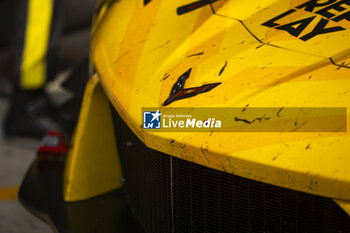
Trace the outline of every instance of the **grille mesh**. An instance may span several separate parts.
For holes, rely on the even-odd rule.
[[[350,219],[346,213],[330,199],[303,193],[243,178],[208,168],[161,153],[148,148],[134,135],[115,112],[117,144],[123,172],[125,193],[132,211],[147,233],[196,233],[211,232],[215,233],[224,232],[279,232],[286,232],[343,233],[350,232]]]

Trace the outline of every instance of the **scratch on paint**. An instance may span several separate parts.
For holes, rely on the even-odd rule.
[[[233,119],[238,122],[238,121],[243,122],[247,124],[251,124],[255,122],[255,121],[259,121],[261,124],[261,122],[266,120],[270,120],[272,118],[266,117],[265,118],[265,114],[263,117],[258,117],[251,121],[249,121],[249,120],[236,117]]]
[[[292,130],[291,132],[295,132],[296,131],[302,127],[308,122],[306,121],[304,122],[299,126]],[[295,125],[297,125],[297,121],[296,120]]]
[[[344,62],[340,64],[335,63],[333,59],[331,58],[329,58],[330,62],[334,65],[338,67],[337,70],[341,68],[350,68],[350,66],[346,65],[345,62]]]
[[[221,69],[219,73],[219,76],[221,76],[227,66],[227,65],[228,64],[226,60],[225,63],[223,67]]]
[[[280,108],[276,115],[278,116],[276,117],[280,117],[280,114],[284,108],[283,106],[282,108]]]
[[[242,111],[243,112],[245,112],[249,106],[249,105],[248,103]]]
[[[210,163],[210,161],[208,159],[204,149],[202,145],[201,147],[201,150],[208,163]]]
[[[163,81],[170,77],[170,74],[166,73],[167,74],[164,74],[163,78],[160,80]]]
[[[161,45],[146,52],[149,53],[161,48],[165,48],[166,46],[167,45],[172,41],[170,40]]]
[[[189,55],[188,57],[200,56],[204,54],[203,50],[202,52],[197,53]]]
[[[276,159],[282,155],[282,153],[278,152],[278,154],[271,160],[273,161],[277,160]]]

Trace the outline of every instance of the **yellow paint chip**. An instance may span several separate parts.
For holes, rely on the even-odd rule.
[[[8,187],[0,188],[0,201],[5,201],[17,199],[18,194],[19,190],[19,187],[17,186],[13,186],[15,187]]]

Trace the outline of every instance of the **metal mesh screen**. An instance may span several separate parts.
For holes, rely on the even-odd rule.
[[[290,232],[341,233],[350,232],[350,217],[330,199],[291,190],[243,178],[215,170],[170,156],[147,148],[115,113],[117,144],[123,172],[125,193],[132,211],[147,233],[195,233],[211,232],[215,233],[224,232]]]

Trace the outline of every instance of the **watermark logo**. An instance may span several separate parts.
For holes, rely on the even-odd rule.
[[[155,111],[147,111],[143,112],[143,128],[146,129],[160,129],[161,127],[161,113],[158,109],[155,113]]]
[[[286,107],[250,107],[246,106],[231,108],[142,108],[143,130],[157,132],[251,132],[346,132],[347,128],[347,122],[346,117],[347,115],[346,108],[308,108]]]

